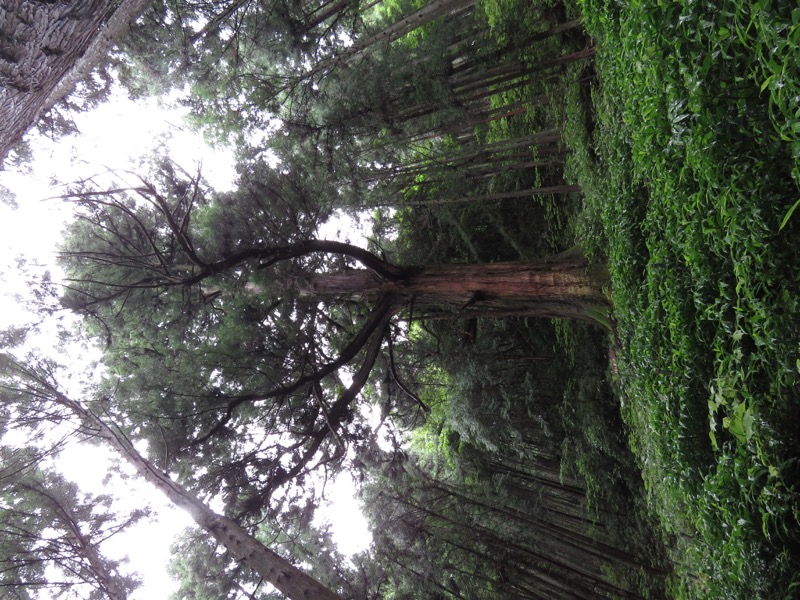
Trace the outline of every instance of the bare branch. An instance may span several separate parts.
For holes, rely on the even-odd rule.
[[[267,392],[246,394],[235,397],[229,399],[225,414],[209,432],[192,442],[192,447],[202,443],[218,433],[231,419],[237,407],[245,403],[259,401],[286,396],[305,386],[318,382],[353,360],[370,339],[376,330],[380,331],[381,340],[385,331],[388,321],[398,309],[394,304],[391,298],[384,298],[372,311],[361,329],[342,351],[337,359],[326,364],[317,370],[313,374],[300,377],[294,383],[271,390]],[[339,401],[331,409],[335,411]]]
[[[415,401],[418,405],[426,414],[430,414],[431,410],[421,399],[421,398],[408,388],[401,380],[396,370],[394,357],[392,336],[388,335],[389,367],[392,378],[399,388]]]

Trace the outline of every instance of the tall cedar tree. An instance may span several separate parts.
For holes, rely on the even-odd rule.
[[[323,213],[315,209],[297,186],[278,175],[225,195],[214,195],[196,178],[185,178],[169,163],[163,164],[158,185],[143,180],[134,188],[107,191],[88,188],[74,194],[79,219],[68,233],[62,255],[69,282],[63,303],[91,320],[94,333],[104,340],[110,377],[106,393],[113,398],[118,418],[149,440],[153,459],[168,470],[174,460],[190,458],[194,468],[181,471],[182,482],[204,495],[228,488],[231,514],[258,516],[276,489],[290,483],[301,485],[309,471],[339,464],[349,445],[362,443],[369,434],[354,407],[393,328],[391,323],[413,319],[523,316],[605,322],[609,302],[604,289],[608,273],[575,251],[529,262],[482,264],[399,266],[355,245],[313,237]]]

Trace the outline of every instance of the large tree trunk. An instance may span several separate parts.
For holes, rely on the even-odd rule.
[[[601,265],[590,265],[585,257],[575,251],[543,259],[526,262],[444,265],[402,268],[390,278],[365,269],[311,275],[296,283],[299,294],[309,297],[330,296],[335,295],[374,301],[387,298],[395,299],[398,305],[413,305],[419,316],[424,310],[428,314],[445,312],[455,317],[494,316],[523,316],[591,321],[607,327],[610,304],[606,289],[609,282],[607,269]]]
[[[128,25],[148,6],[150,0],[76,0],[68,2],[46,2],[30,0],[3,0],[0,10],[0,164],[18,140],[55,104],[70,92],[77,82],[88,74],[93,67],[106,58],[111,47],[127,30]]]

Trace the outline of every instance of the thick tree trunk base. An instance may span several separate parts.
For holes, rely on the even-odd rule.
[[[444,265],[402,268],[389,279],[368,270],[353,270],[336,273],[315,275],[301,283],[300,292],[311,297],[338,295],[364,300],[393,299],[400,306],[413,306],[416,317],[456,318],[521,316],[589,321],[609,328],[610,302],[607,293],[610,278],[604,265],[591,265],[580,253],[570,252],[535,261],[460,265]]]

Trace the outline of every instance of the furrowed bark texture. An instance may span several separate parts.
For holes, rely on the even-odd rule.
[[[90,69],[104,59],[113,45],[125,32],[130,22],[139,16],[149,4],[150,0],[75,0],[59,2],[49,2],[30,0],[3,0],[0,9],[0,164],[19,140],[54,104],[70,93],[78,81],[89,73]]]
[[[398,304],[414,303],[415,309],[431,309],[448,310],[464,316],[508,316],[513,315],[548,318],[576,319],[603,324],[610,305],[605,289],[609,282],[607,270],[601,265],[589,265],[584,257],[571,253],[535,261],[468,265],[445,265],[402,268],[400,273],[389,279],[368,270],[353,270],[337,273],[313,275],[297,283],[300,293],[309,296],[326,296],[339,295],[359,299],[394,298]]]

